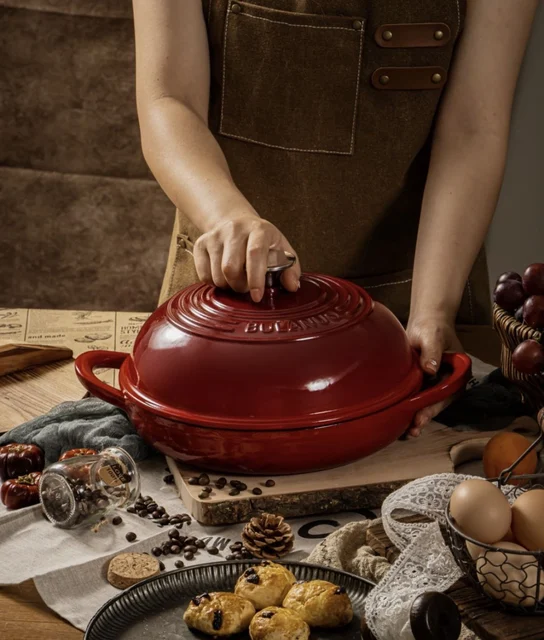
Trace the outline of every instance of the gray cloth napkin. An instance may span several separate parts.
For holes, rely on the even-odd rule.
[[[0,446],[11,443],[34,444],[40,447],[44,452],[46,465],[56,462],[65,451],[76,448],[91,448],[99,451],[110,446],[118,446],[123,448],[137,461],[145,459],[150,453],[150,449],[137,433],[124,412],[110,404],[93,397],[89,397],[82,400],[65,402],[58,405],[46,414],[29,421],[0,436]]]

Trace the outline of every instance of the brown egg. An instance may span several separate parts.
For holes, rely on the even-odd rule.
[[[486,548],[479,545],[474,544],[466,540],[466,547],[469,554],[475,560],[487,550]],[[510,526],[507,533],[501,542],[491,543],[491,546],[499,546],[505,542],[511,542],[515,543],[516,542]]]
[[[456,523],[463,532],[470,537],[480,542],[490,544],[498,540],[502,540],[510,528],[512,515],[508,501],[502,492],[494,485],[486,480],[480,479],[470,479],[459,484],[452,494],[450,502],[450,512]]]
[[[522,545],[531,551],[544,550],[544,490],[540,489],[534,489],[521,494],[512,505],[512,530],[516,540]]]
[[[540,583],[539,598],[544,592],[544,572],[538,573],[538,565],[534,556],[528,554],[520,555],[509,553],[507,551],[528,551],[523,547],[513,542],[501,541],[494,545],[505,551],[492,551],[488,550],[477,559],[476,566],[478,579],[485,592],[498,600],[515,605],[532,606],[536,605],[537,589],[537,583]]]
[[[489,440],[484,450],[483,459],[484,471],[487,478],[494,478],[499,477],[501,472],[512,465],[527,449],[530,446],[531,442],[521,434],[512,432],[504,432],[496,435]],[[537,452],[533,450],[514,468],[514,475],[533,474],[537,468]],[[511,484],[519,484],[521,481],[511,481]]]

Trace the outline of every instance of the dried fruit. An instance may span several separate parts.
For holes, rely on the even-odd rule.
[[[33,505],[39,503],[39,483],[41,476],[41,472],[33,472],[26,475],[6,480],[2,485],[0,491],[0,497],[4,505],[9,509],[17,509]]]
[[[44,459],[43,452],[38,446],[30,444],[20,444],[14,443],[0,447],[0,482],[28,474],[34,472],[42,471],[44,467]]]

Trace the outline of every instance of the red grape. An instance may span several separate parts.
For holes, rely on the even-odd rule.
[[[513,280],[517,281],[522,282],[522,278],[521,275],[516,272],[510,271],[509,271],[500,275],[498,279],[496,284],[499,284],[508,280]]]
[[[539,330],[544,328],[544,295],[533,295],[526,300],[523,306],[523,312],[524,320],[531,328]]]
[[[524,303],[526,296],[522,285],[520,282],[513,280],[508,280],[498,284],[495,289],[494,296],[495,302],[502,308],[513,313],[514,313],[516,309]]]
[[[527,295],[544,295],[544,263],[535,263],[528,266],[523,275],[523,285]]]
[[[535,340],[526,340],[517,346],[512,356],[512,361],[514,366],[519,372],[530,375],[537,374],[544,371],[544,346]]]

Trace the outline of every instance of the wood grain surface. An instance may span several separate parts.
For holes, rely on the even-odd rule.
[[[456,603],[460,611],[463,621],[468,628],[478,635],[481,640],[544,640],[544,617],[538,616],[519,616],[507,614],[495,608],[492,602],[485,598],[471,586],[467,578],[459,581],[449,589],[447,593]],[[389,540],[380,521],[376,521],[370,525],[367,534],[367,542],[376,552],[393,562],[399,553],[395,546]],[[418,518],[411,518],[413,522]]]

